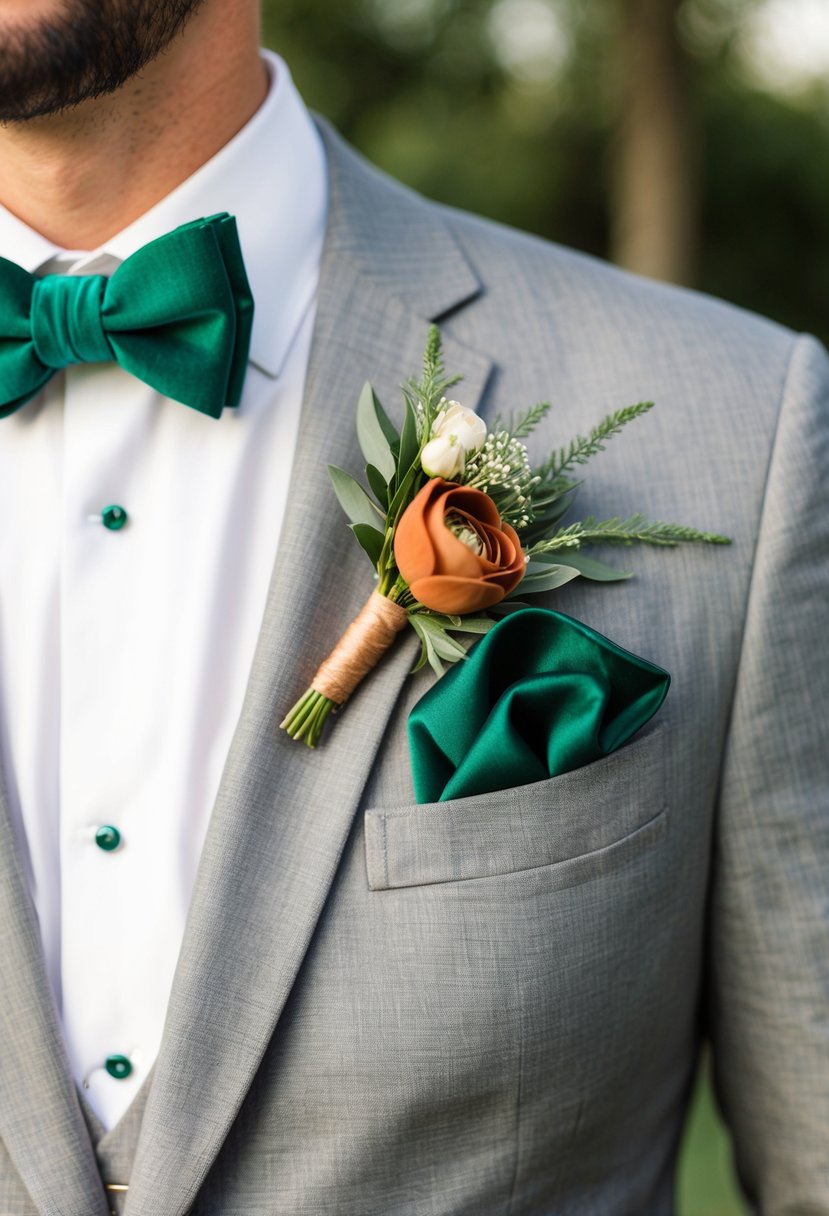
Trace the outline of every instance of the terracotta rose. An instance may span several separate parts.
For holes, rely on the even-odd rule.
[[[397,566],[415,598],[426,607],[440,613],[458,615],[484,610],[497,603],[520,582],[525,570],[525,561],[519,537],[511,526],[502,522],[493,500],[483,492],[436,478],[427,482],[403,514],[397,526],[394,549]]]

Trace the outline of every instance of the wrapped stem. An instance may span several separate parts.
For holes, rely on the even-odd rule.
[[[374,590],[367,602],[349,626],[332,652],[319,668],[310,686],[289,712],[280,725],[291,737],[314,747],[319,739],[328,716],[334,708],[341,706],[383,657],[407,622],[406,610]]]

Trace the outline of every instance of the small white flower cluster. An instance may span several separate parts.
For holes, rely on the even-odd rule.
[[[479,451],[467,465],[464,484],[489,494],[496,502],[502,517],[518,529],[525,527],[532,521],[532,491],[541,478],[533,473],[525,445],[505,431],[499,431],[489,435]]]
[[[484,445],[487,433],[485,422],[471,410],[454,401],[447,401],[444,397],[440,403],[440,408],[432,423],[430,437],[421,454],[421,462],[424,472],[430,477],[455,480],[463,473],[467,463],[467,458],[477,452]]]

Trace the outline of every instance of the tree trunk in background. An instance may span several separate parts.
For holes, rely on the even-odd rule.
[[[678,38],[676,19],[680,0],[617,0],[619,14],[615,70],[619,117],[614,150],[611,207],[611,256],[618,264],[647,276],[687,284],[693,282],[697,247],[697,167],[695,132],[690,106],[683,52]]]

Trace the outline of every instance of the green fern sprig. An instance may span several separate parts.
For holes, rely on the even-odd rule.
[[[654,402],[646,401],[625,407],[606,416],[591,430],[588,436],[576,436],[566,448],[562,448],[552,454],[536,471],[542,477],[542,483],[552,483],[563,477],[568,470],[572,473],[577,465],[584,465],[593,456],[604,449],[607,440],[618,433],[631,421],[652,409]]]
[[[553,536],[535,543],[528,551],[530,557],[580,548],[585,545],[596,544],[630,545],[636,543],[665,547],[674,547],[681,543],[731,544],[730,539],[719,534],[698,530],[688,526],[649,520],[642,514],[638,513],[626,519],[616,517],[603,521],[597,521],[593,516],[559,529]]]
[[[434,324],[429,330],[423,358],[423,371],[421,379],[408,378],[403,384],[402,392],[414,411],[421,428],[421,434],[428,434],[428,430],[448,390],[461,381],[463,377],[459,375],[447,376],[443,359],[440,332]]]
[[[541,402],[514,418],[510,416],[509,420],[503,419],[501,415],[496,415],[487,427],[492,432],[505,431],[511,439],[524,439],[531,434],[551,409],[551,402]]]

